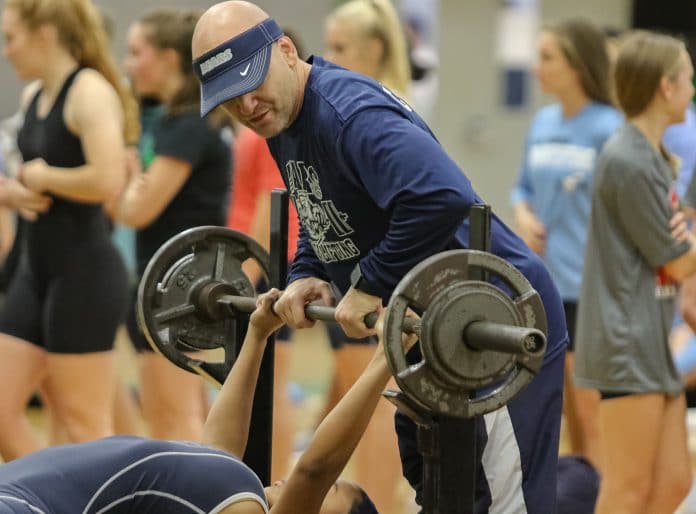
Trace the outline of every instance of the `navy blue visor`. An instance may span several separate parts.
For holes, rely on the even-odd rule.
[[[284,34],[273,18],[268,18],[263,22],[232,38],[194,60],[193,67],[201,85],[201,116],[205,116],[217,106],[227,101],[257,89],[265,79],[271,59],[271,45]]]

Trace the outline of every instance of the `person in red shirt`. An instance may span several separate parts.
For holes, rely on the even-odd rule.
[[[226,226],[252,236],[266,246],[269,240],[270,200],[270,192],[276,188],[286,189],[281,175],[267,147],[266,140],[244,127],[239,133],[236,140],[234,150],[235,161],[231,201]],[[288,260],[291,260],[295,253],[299,229],[297,214],[294,207],[291,203],[289,207],[288,240]],[[258,271],[250,278],[259,279]]]

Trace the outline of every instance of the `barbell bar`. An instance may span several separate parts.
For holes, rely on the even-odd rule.
[[[541,331],[533,328],[499,324],[483,320],[475,320],[468,324],[461,335],[462,342],[474,349],[482,351],[487,350],[521,355],[536,356],[545,349],[545,337]],[[231,290],[225,283],[212,281],[201,287],[193,306],[209,320],[218,321],[224,315],[234,317],[241,313],[251,314],[256,308],[256,298],[223,293]],[[336,323],[335,308],[314,303],[305,306],[305,315],[309,320]],[[420,335],[420,318],[405,318],[402,327],[403,333]],[[378,318],[378,313],[368,313],[363,320],[367,328],[374,328]]]

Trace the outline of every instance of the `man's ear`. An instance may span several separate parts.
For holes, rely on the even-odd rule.
[[[292,41],[289,37],[284,35],[278,41],[278,45],[280,50],[286,61],[290,66],[294,66],[297,62],[299,58],[296,47]]]

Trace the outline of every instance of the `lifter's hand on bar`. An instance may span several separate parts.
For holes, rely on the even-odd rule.
[[[306,277],[293,282],[288,286],[275,303],[273,309],[280,319],[291,328],[308,328],[313,326],[315,321],[307,318],[305,314],[305,306],[313,301],[320,300],[327,306],[333,306],[335,302],[334,296],[328,283],[320,279],[312,277]]]
[[[273,288],[266,293],[259,295],[256,299],[256,309],[252,312],[249,322],[249,329],[255,330],[259,338],[263,340],[267,339],[274,331],[280,328],[283,324],[282,320],[273,311],[274,302],[281,296],[282,292],[277,289]]]
[[[379,314],[383,311],[382,301],[381,298],[370,295],[351,287],[339,303],[336,309],[335,316],[336,320],[341,326],[348,337],[361,338],[377,334],[377,329],[365,326],[365,316],[373,312]]]
[[[377,333],[378,339],[378,348],[377,353],[381,352],[384,356],[384,318],[389,308],[384,308],[381,312],[377,320],[376,320],[374,328]],[[407,354],[410,350],[419,340],[419,336],[415,333],[410,333],[404,332],[402,336],[402,345],[404,354]],[[420,321],[420,317],[410,308],[406,312],[406,318]]]

